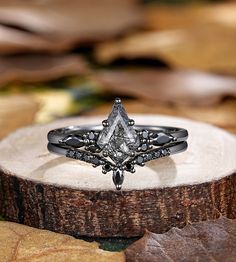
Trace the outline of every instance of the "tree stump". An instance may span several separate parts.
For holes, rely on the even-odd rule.
[[[189,132],[189,147],[186,152],[146,163],[146,167],[139,167],[134,174],[126,173],[124,183],[121,191],[117,191],[114,187],[110,173],[102,174],[100,167],[94,168],[86,163],[49,153],[47,149],[47,132],[51,129],[69,125],[92,124],[99,124],[105,117],[75,118],[57,121],[52,124],[31,126],[17,131],[3,140],[0,144],[0,212],[6,219],[39,228],[43,228],[76,236],[113,237],[117,236],[130,237],[142,235],[146,229],[158,233],[162,233],[174,226],[183,227],[188,223],[216,218],[222,214],[230,218],[236,218],[236,140],[234,136],[218,128],[203,123],[172,117],[153,115],[135,115],[131,117],[139,124],[163,125],[185,127]]]

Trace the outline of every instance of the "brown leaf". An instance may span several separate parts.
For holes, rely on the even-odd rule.
[[[236,18],[235,14],[236,10],[236,3],[219,3],[217,4],[194,5],[162,6],[155,6],[153,5],[149,6],[145,9],[146,27],[153,30],[162,30],[173,29],[186,28],[198,25],[213,24],[227,27],[236,28]]]
[[[98,45],[94,55],[100,63],[109,63],[120,58],[130,59],[145,58],[161,60],[162,61],[171,67],[179,69],[194,69],[232,74],[236,74],[236,50],[235,46],[236,38],[236,29],[217,25],[197,25],[199,26],[188,28],[163,31],[157,31],[145,32],[129,36],[118,41],[109,42]]]
[[[24,262],[29,262],[36,261],[41,262],[58,261],[62,262],[79,261],[87,262],[92,261],[100,262],[120,261],[124,261],[124,257],[123,252],[112,252],[104,251],[98,248],[98,244],[94,242],[90,243],[81,240],[77,240],[71,236],[54,233],[49,231],[36,229],[18,224],[7,222],[0,222],[0,254],[1,262],[7,261]]]
[[[199,261],[203,262],[212,261],[236,262],[236,220],[231,220],[223,217],[214,221],[201,222],[188,225],[184,229],[173,228],[165,234],[155,234],[147,231],[142,239],[139,240],[126,249],[125,253],[127,261],[144,262],[160,261],[162,262],[169,261],[173,262],[174,261]]]
[[[141,14],[136,0],[79,0],[70,1],[70,4],[65,0],[31,1],[18,1],[14,0],[9,3],[5,1],[0,1],[0,53],[10,53],[22,51],[26,52],[31,51],[36,51],[40,50],[45,51],[56,52],[69,49],[78,43],[84,43],[102,40],[113,37],[123,32],[140,24],[141,20]]]
[[[18,128],[24,126],[31,124],[34,120],[37,112],[39,108],[38,104],[32,96],[24,95],[13,95],[11,96],[1,96],[0,99],[0,139]]]
[[[208,105],[217,103],[225,96],[232,96],[236,97],[236,78],[215,75],[192,71],[142,70],[138,70],[136,71],[103,71],[96,74],[95,78],[104,88],[116,93],[123,95],[127,95],[144,98],[156,102],[168,102],[181,105]]]
[[[158,114],[169,115],[187,118],[195,120],[207,122],[218,126],[227,130],[231,132],[236,133],[236,99],[228,99],[216,105],[212,106],[199,107],[184,105],[174,105],[162,104],[148,101],[138,100],[129,100],[125,102],[126,107],[127,111],[131,114],[135,113],[136,114]],[[92,111],[86,114],[88,115],[106,115],[110,108],[110,103],[97,107]]]
[[[28,82],[43,81],[52,80],[61,77],[69,75],[74,75],[83,74],[87,72],[87,68],[85,62],[82,58],[74,55],[57,55],[52,56],[48,55],[33,55],[29,56],[20,56],[0,57],[0,85],[3,85],[9,82],[16,81]]]

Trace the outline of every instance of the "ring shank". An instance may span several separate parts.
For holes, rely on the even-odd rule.
[[[70,126],[62,128],[51,130],[48,134],[48,139],[49,143],[56,144],[60,144],[60,141],[69,135],[82,135],[90,131],[100,131],[104,128],[103,127],[102,125],[84,125],[80,126]],[[188,136],[188,133],[186,129],[175,127],[163,126],[143,125],[135,125],[134,128],[136,131],[147,130],[156,133],[160,133],[162,132],[172,136],[175,137],[177,142],[181,142],[187,140]]]
[[[171,155],[185,151],[187,149],[188,145],[186,141],[182,142],[180,142],[172,143],[172,144],[161,147],[161,149],[169,149],[170,155]],[[62,155],[66,156],[69,149],[65,147],[60,146],[50,143],[49,142],[47,147],[50,152],[60,155]],[[75,152],[77,151],[76,149]]]

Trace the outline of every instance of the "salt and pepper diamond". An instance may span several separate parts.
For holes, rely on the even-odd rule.
[[[132,156],[133,152],[138,148],[140,143],[138,134],[136,132],[133,126],[134,125],[134,121],[128,118],[128,116],[119,98],[117,98],[114,103],[112,111],[108,117],[108,119],[104,121],[104,127],[99,136],[97,141],[97,145],[104,151],[105,155],[108,155],[116,164],[120,164],[126,159],[130,156]]]
[[[164,144],[171,141],[172,137],[163,133],[155,134],[147,130],[135,130],[134,125],[134,120],[130,119],[129,118],[119,98],[116,98],[112,110],[107,119],[103,121],[103,128],[100,132],[92,131],[83,134],[83,137],[77,136],[70,136],[65,138],[62,142],[63,142],[70,146],[76,146],[76,150],[72,149],[68,149],[67,156],[68,157],[84,161],[93,164],[93,167],[102,166],[102,172],[105,174],[111,171],[113,172],[112,178],[117,190],[121,189],[124,179],[124,171],[135,173],[134,165],[144,166],[146,161],[147,162],[151,160],[169,155],[170,151],[166,147],[151,150],[153,145],[155,146]],[[83,147],[84,145],[85,151],[77,148]],[[110,161],[106,158],[108,157],[112,160]]]
[[[124,180],[124,167],[122,167],[122,163],[129,157],[134,156],[136,149],[139,147],[140,143],[139,137],[134,128],[134,120],[128,118],[128,116],[119,98],[116,98],[111,112],[107,120],[102,121],[104,127],[99,136],[97,142],[97,144],[103,152],[103,156],[109,156],[114,163],[117,167],[113,171],[113,181],[119,191]],[[107,172],[105,168],[102,169],[105,174]]]

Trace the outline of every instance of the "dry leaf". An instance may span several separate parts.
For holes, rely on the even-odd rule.
[[[160,31],[145,32],[129,36],[118,41],[109,42],[98,45],[95,51],[95,58],[101,63],[109,63],[121,58],[130,59],[145,58],[161,60],[162,61],[171,67],[183,69],[194,69],[231,74],[236,74],[236,50],[235,46],[236,40],[236,29],[217,25],[210,25],[200,26],[183,29]]]
[[[90,262],[95,261],[97,262],[124,261],[124,256],[122,252],[112,252],[104,251],[98,248],[98,244],[94,242],[90,243],[81,240],[77,240],[71,236],[54,233],[49,231],[36,229],[18,224],[7,222],[0,222],[0,261],[3,262],[7,261],[22,262],[58,262],[56,261],[65,262],[77,261]]]
[[[113,37],[123,32],[140,24],[141,18],[139,7],[136,0],[77,0],[71,1],[69,5],[67,0],[30,1],[15,1],[9,3],[5,1],[0,1],[0,53],[4,54],[22,51],[26,52],[31,51],[47,51],[56,52],[69,49],[78,43],[84,43],[102,40]]]
[[[184,71],[152,70],[148,70],[125,71],[103,71],[99,72],[95,75],[95,79],[106,89],[119,94],[144,98],[156,102],[168,102],[181,105],[208,105],[218,103],[224,96],[232,96],[236,97],[236,78],[232,77],[228,77],[192,71]]]
[[[173,228],[165,234],[155,234],[147,231],[142,239],[139,240],[127,248],[125,252],[127,261],[144,262],[154,262],[159,261],[163,262],[184,261],[199,261],[203,262],[207,261],[222,262],[236,262],[236,220],[231,220],[223,217],[214,221],[201,222],[188,225],[184,229]]]
[[[20,56],[0,57],[0,85],[3,85],[13,81],[31,82],[52,80],[63,76],[83,74],[87,72],[87,68],[84,60],[78,56],[72,55],[57,55],[52,56],[48,55],[32,55],[28,56]]]
[[[1,138],[20,127],[22,127],[30,124],[34,121],[35,117],[36,114],[39,108],[38,104],[32,96],[24,95],[14,95],[10,96],[0,96],[0,138]]]
[[[236,15],[235,17],[236,9],[236,3],[219,3],[217,4],[191,5],[182,5],[174,6],[176,5],[168,6],[155,6],[153,5],[149,6],[145,9],[146,27],[153,30],[164,30],[171,29],[186,28],[198,25],[213,24],[232,28],[236,28]]]
[[[131,114],[159,114],[177,116],[205,122],[216,125],[227,130],[231,132],[236,133],[236,99],[228,99],[218,104],[213,106],[199,107],[191,106],[173,105],[163,104],[152,102],[140,100],[127,100],[125,103],[127,111]],[[87,115],[106,115],[110,108],[110,103],[97,107],[93,110],[87,113]]]

